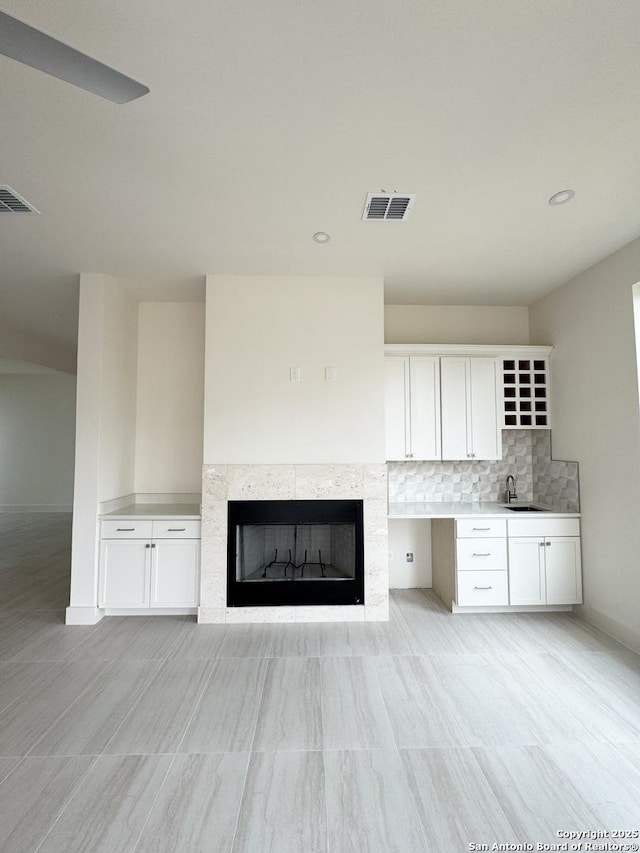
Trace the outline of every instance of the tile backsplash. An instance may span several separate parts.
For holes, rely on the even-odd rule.
[[[539,502],[561,511],[578,511],[578,478],[577,463],[551,460],[550,433],[546,430],[502,430],[503,458],[497,461],[466,460],[462,461],[413,461],[388,463],[389,500],[393,502],[406,501],[434,502],[441,501],[504,501],[506,475],[512,474],[516,479],[518,500]]]
[[[560,511],[579,512],[579,494],[578,463],[551,459],[551,432],[546,430],[531,430],[532,443],[534,501],[550,506]]]

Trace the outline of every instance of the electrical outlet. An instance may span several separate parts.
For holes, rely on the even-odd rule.
[[[414,553],[412,552],[407,552],[406,555],[406,562],[411,564],[414,560]]]

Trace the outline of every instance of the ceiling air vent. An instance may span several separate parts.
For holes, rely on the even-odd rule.
[[[39,211],[7,185],[0,185],[0,213],[41,213]]]
[[[406,219],[413,205],[415,195],[411,194],[406,195],[381,193],[370,193],[367,197],[364,208],[362,220],[382,220],[401,221]]]

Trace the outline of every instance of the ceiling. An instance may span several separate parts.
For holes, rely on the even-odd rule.
[[[189,4],[157,0],[0,0],[0,8],[150,86],[151,94],[121,107],[0,56],[0,114],[2,121],[0,177],[43,213],[0,216],[0,319],[59,344],[75,345],[78,273],[84,270],[155,282],[192,282],[205,273],[384,275],[389,303],[526,305],[640,234],[640,111],[637,106],[640,81],[640,3],[624,0],[325,0],[321,3],[302,0],[190,0]],[[417,194],[407,222],[361,222],[365,194],[382,190]],[[546,199],[565,187],[575,189],[574,201],[552,208]],[[319,246],[311,237],[319,229],[331,234],[331,242]]]

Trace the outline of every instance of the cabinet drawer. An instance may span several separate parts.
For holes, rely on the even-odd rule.
[[[501,518],[494,518],[481,517],[474,519],[458,519],[456,522],[456,538],[502,537],[506,536],[506,520]]]
[[[457,539],[456,544],[457,567],[458,571],[492,569],[507,570],[507,543],[506,538]]]
[[[152,525],[152,535],[154,539],[165,539],[178,538],[199,539],[201,535],[201,521],[191,519],[187,520],[178,518],[173,519],[157,520],[153,520]]]
[[[101,525],[101,538],[106,539],[147,539],[151,538],[152,532],[152,521],[149,519],[132,518],[131,520],[126,519],[116,520],[102,520]]]
[[[525,536],[542,536],[546,537],[559,536],[580,536],[580,523],[579,518],[567,518],[539,517],[541,518],[515,519],[508,519],[508,533],[510,537]]]
[[[504,571],[487,571],[477,572],[457,572],[457,605],[462,606],[499,606],[508,604],[508,573]]]

